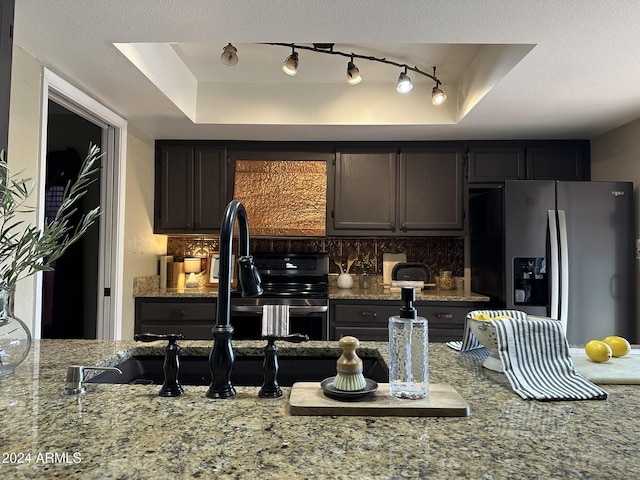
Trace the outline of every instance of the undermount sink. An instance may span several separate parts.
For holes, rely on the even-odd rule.
[[[164,381],[163,367],[164,355],[135,355],[129,359],[115,366],[122,371],[122,375],[111,371],[103,372],[85,382],[89,383],[162,385]],[[325,356],[278,355],[279,370],[277,379],[280,386],[291,386],[297,382],[319,382],[336,374],[336,357]],[[263,382],[263,356],[237,355],[232,373],[231,381],[234,386],[261,386]],[[211,381],[208,356],[181,356],[179,378],[180,384],[201,386],[210,385]],[[361,356],[364,376],[380,383],[388,382],[388,371],[385,364],[374,356]]]

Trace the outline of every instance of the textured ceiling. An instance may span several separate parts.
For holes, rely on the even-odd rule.
[[[640,63],[636,54],[640,39],[640,0],[613,0],[609,2],[554,1],[516,2],[511,0],[374,2],[367,0],[332,2],[297,0],[262,2],[249,1],[170,0],[56,0],[16,0],[15,43],[67,80],[106,105],[154,138],[200,138],[278,140],[413,140],[515,138],[589,138],[640,117]],[[399,70],[358,60],[364,80],[359,86],[346,86],[344,80],[345,60],[302,51],[298,76],[289,78],[278,69],[288,53],[286,48],[254,44],[262,42],[334,42],[344,50],[361,51],[411,64],[427,71],[435,64],[449,98],[445,108],[437,112],[429,101],[431,84],[413,73],[414,90],[401,98],[393,89]],[[114,44],[150,44],[163,53],[154,60],[148,54],[136,59],[137,68]],[[239,48],[240,63],[229,69],[219,62],[220,49],[230,41]]]

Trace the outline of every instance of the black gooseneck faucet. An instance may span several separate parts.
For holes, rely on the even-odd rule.
[[[207,398],[222,399],[235,396],[236,392],[231,382],[231,374],[234,363],[234,357],[231,341],[234,327],[230,324],[230,302],[232,245],[234,225],[237,218],[239,231],[238,262],[238,278],[243,297],[259,296],[262,292],[260,275],[249,252],[249,230],[246,210],[240,201],[232,200],[226,207],[221,226],[219,243],[220,255],[219,281],[218,286],[216,325],[213,329],[214,340],[209,359],[212,382],[206,394]]]

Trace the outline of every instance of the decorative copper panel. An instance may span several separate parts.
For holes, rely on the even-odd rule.
[[[326,200],[326,163],[319,161],[238,160],[235,166],[235,176],[234,197],[244,204],[249,219],[250,235],[255,236],[317,236],[321,237],[325,235]]]

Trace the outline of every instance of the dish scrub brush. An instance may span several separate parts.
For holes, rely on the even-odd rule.
[[[337,374],[332,385],[338,390],[345,391],[354,391],[363,390],[366,386],[366,380],[363,374],[363,363],[354,350],[359,347],[359,340],[351,336],[345,336],[340,339],[338,343],[343,352],[336,363]]]

